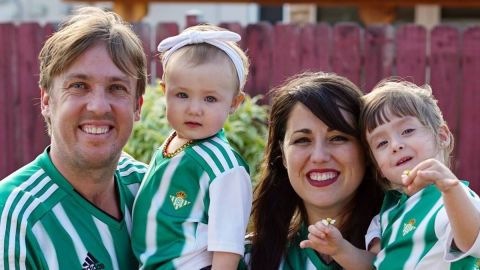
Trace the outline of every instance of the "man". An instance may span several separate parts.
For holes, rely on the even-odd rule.
[[[134,269],[139,267],[130,246],[131,210],[135,194],[146,169],[144,165],[121,153],[131,133],[133,122],[139,119],[146,79],[146,59],[139,40],[128,25],[116,14],[96,8],[89,7],[80,9],[60,26],[60,30],[47,40],[40,53],[40,68],[41,110],[47,124],[51,140],[50,146],[31,163],[18,170],[0,182],[0,235],[4,238],[0,242],[0,269]]]

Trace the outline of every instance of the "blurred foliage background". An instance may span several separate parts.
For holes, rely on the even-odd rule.
[[[238,108],[235,113],[229,116],[224,126],[226,136],[232,147],[246,160],[249,165],[252,178],[252,184],[255,185],[258,178],[259,171],[263,157],[267,134],[267,128],[268,106],[258,104],[262,96],[251,97],[247,95],[244,101]],[[161,88],[160,84],[148,86],[145,92],[141,115],[141,120],[135,123],[132,135],[124,149],[128,153],[138,160],[148,164],[154,152],[164,141],[172,131],[167,121],[165,109],[165,97]]]

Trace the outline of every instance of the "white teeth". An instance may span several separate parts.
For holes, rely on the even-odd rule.
[[[310,176],[311,179],[317,181],[323,181],[328,180],[333,178],[338,174],[334,172],[327,172],[325,173],[311,173]]]
[[[85,132],[89,134],[104,134],[108,132],[109,131],[109,127],[107,126],[97,127],[99,126],[85,126],[81,129]]]

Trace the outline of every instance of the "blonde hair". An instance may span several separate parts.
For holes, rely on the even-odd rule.
[[[179,57],[186,57],[192,66],[200,65],[208,61],[212,61],[220,57],[227,60],[231,67],[232,72],[236,75],[236,70],[234,64],[228,55],[220,49],[208,43],[198,43],[187,45],[172,53],[172,57],[178,58]],[[250,65],[248,57],[244,51],[240,48],[238,44],[232,41],[225,41],[240,57],[242,61],[244,74],[243,81],[236,83],[236,88],[238,92],[242,92],[245,85],[249,70],[249,65]],[[206,24],[196,25],[185,29],[182,33],[193,31],[227,31],[227,29],[212,25]],[[167,74],[168,65],[166,65],[163,76],[164,81]],[[169,53],[167,51],[160,54],[160,59],[162,59],[164,54]]]
[[[360,118],[360,126],[362,133],[362,141],[368,146],[365,133],[373,131],[378,126],[390,121],[389,117],[390,115],[399,117],[410,116],[417,118],[422,124],[430,130],[437,139],[436,143],[439,148],[439,128],[443,125],[447,124],[440,109],[429,85],[419,86],[413,83],[395,78],[388,78],[376,85],[371,92],[363,96],[364,106]],[[448,144],[442,147],[444,160],[443,161],[446,165],[450,165],[450,154],[452,153],[454,145],[453,135],[449,132],[449,137]],[[369,150],[372,160],[376,163],[371,150]],[[384,185],[389,182],[385,179],[380,181],[385,181]]]
[[[60,25],[60,29],[51,36],[45,43],[39,55],[40,65],[40,73],[39,86],[44,89],[49,93],[53,83],[53,78],[61,73],[67,68],[81,55],[89,48],[94,45],[100,43],[105,44],[110,57],[116,66],[123,72],[137,79],[136,90],[136,97],[137,99],[144,94],[145,90],[147,73],[146,68],[146,58],[140,40],[133,31],[130,25],[115,13],[106,11],[95,7],[84,7],[76,10],[73,15]]]

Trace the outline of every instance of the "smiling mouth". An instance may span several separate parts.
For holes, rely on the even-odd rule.
[[[318,173],[320,172],[312,172],[314,173],[310,173],[309,176],[310,179],[316,181],[324,181],[331,180],[334,178],[338,175],[338,173],[332,172]]]
[[[330,185],[336,182],[338,178],[339,174],[338,172],[333,172],[329,171],[331,172],[312,172],[307,175],[307,179],[310,184],[311,185],[315,187],[325,187]]]
[[[110,126],[100,126],[86,125],[80,127],[82,131],[88,134],[94,135],[98,135],[105,134],[109,132],[111,128]]]
[[[405,157],[401,159],[396,163],[396,166],[400,166],[403,165],[403,164],[408,162],[408,161],[412,160],[412,157]]]

